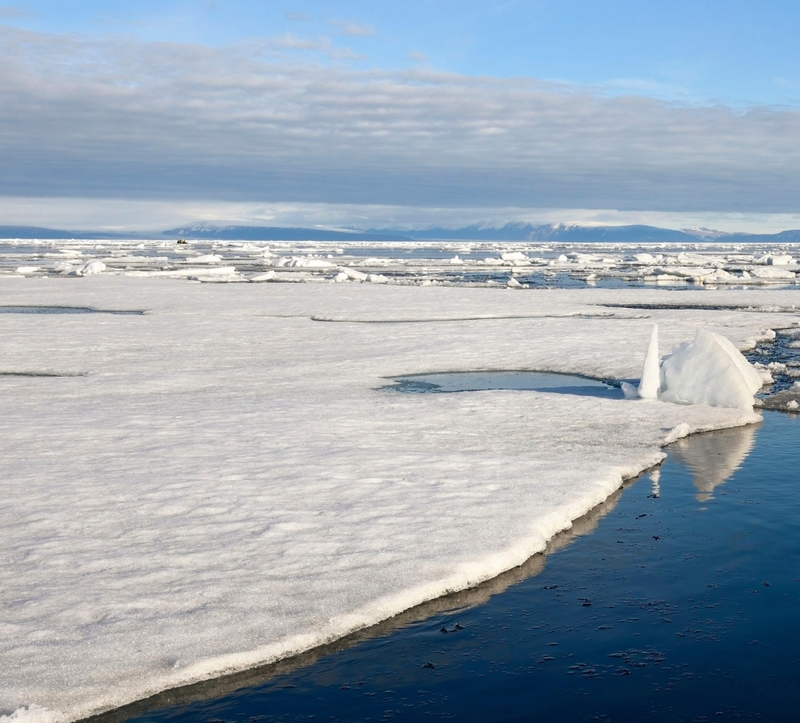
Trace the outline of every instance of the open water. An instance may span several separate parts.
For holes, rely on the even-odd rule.
[[[797,451],[800,422],[793,416],[767,411],[762,425],[693,436],[672,445],[662,466],[632,482],[551,544],[548,553],[476,590],[442,600],[315,653],[238,677],[167,694],[114,714],[115,718],[136,721],[391,721],[446,720],[473,721],[600,720],[709,721],[740,720],[795,721],[800,718],[800,484]]]

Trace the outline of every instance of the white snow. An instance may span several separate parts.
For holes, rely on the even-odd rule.
[[[658,341],[658,325],[654,323],[644,363],[640,383],[638,389],[638,396],[644,399],[657,399],[660,387],[660,359]]]
[[[729,340],[703,328],[696,331],[694,342],[686,342],[675,347],[671,355],[663,360],[661,367],[661,387],[659,398],[666,401],[688,404],[703,404],[744,409],[752,409],[754,401],[753,395],[762,385],[762,378]]]
[[[147,310],[145,315],[61,314],[0,314],[0,370],[84,371],[85,377],[0,377],[2,564],[0,568],[0,708],[17,721],[68,722],[169,688],[253,666],[314,647],[444,593],[474,585],[519,564],[631,477],[663,459],[662,445],[692,432],[750,423],[759,419],[744,402],[749,383],[716,332],[741,345],[787,323],[794,291],[683,291],[681,302],[751,306],[751,310],[632,310],[603,304],[674,301],[674,291],[593,289],[534,291],[379,284],[196,284],[166,276],[183,268],[123,275],[98,274],[79,279],[0,276],[0,304]],[[638,375],[642,342],[656,321],[668,347],[699,333],[694,348],[732,383],[738,408],[653,404],[538,392],[493,391],[437,395],[407,395],[380,390],[395,375],[446,370],[543,369],[622,379]],[[683,349],[669,366],[698,389],[700,379],[687,371],[694,354]]]

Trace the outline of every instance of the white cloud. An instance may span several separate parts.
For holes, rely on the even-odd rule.
[[[299,60],[307,50],[330,56],[347,50],[290,35],[261,44],[223,48],[141,42],[120,38],[99,42],[65,36],[46,36],[5,28],[0,33],[0,194],[26,196],[61,196],[345,204],[356,206],[605,209],[691,213],[791,213],[800,192],[800,112],[757,107],[744,112],[720,106],[689,107],[631,95],[607,97],[595,91],[530,80],[468,77],[419,68],[388,73]]]
[[[13,19],[23,17],[27,14],[24,10],[19,7],[13,6],[0,6],[0,20]]]
[[[332,21],[333,25],[338,28],[338,32],[344,35],[359,37],[375,36],[378,32],[372,26],[353,23],[347,23],[339,21]]]
[[[98,198],[52,197],[0,197],[0,226],[20,225],[41,226],[70,230],[90,230],[113,232],[160,232],[167,229],[202,222],[231,225],[302,227],[416,229],[436,226],[455,228],[481,223],[491,226],[501,226],[509,222],[521,222],[535,224],[558,223],[589,225],[649,224],[674,229],[704,227],[729,231],[772,233],[791,228],[800,228],[800,214],[716,213],[697,213],[607,210],[571,208],[402,206],[310,203],[276,203]]]

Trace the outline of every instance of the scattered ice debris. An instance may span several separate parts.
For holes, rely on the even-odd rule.
[[[69,241],[70,247],[61,247],[65,240],[37,240],[31,250],[31,241],[8,240],[8,246],[26,246],[22,253],[9,254],[7,259],[0,258],[0,272],[14,274],[20,266],[39,266],[36,276],[59,274],[76,276],[83,261],[102,260],[111,273],[170,271],[192,266],[234,265],[238,273],[250,275],[254,265],[283,269],[296,275],[283,281],[314,282],[334,280],[341,265],[364,267],[367,274],[378,268],[392,270],[392,284],[421,285],[428,284],[505,286],[492,276],[492,267],[523,268],[548,286],[598,284],[612,280],[614,284],[672,286],[796,286],[800,249],[798,244],[751,244],[752,253],[742,253],[741,245],[705,242],[701,245],[637,243],[564,243],[472,241],[455,243],[420,241],[387,242],[377,246],[368,242],[352,241],[336,247],[324,242],[296,241],[247,242],[243,241],[192,241],[181,246],[167,240],[133,241]],[[39,263],[42,258],[53,259],[52,266]],[[369,256],[380,247],[380,256]],[[538,285],[525,278],[529,286]]]
[[[754,401],[753,396],[762,386],[762,379],[758,372],[725,337],[701,328],[697,330],[694,341],[678,345],[661,364],[661,386],[659,398],[665,401],[688,404],[704,404],[742,409],[752,409]]]

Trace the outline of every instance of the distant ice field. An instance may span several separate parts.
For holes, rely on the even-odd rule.
[[[800,244],[748,244],[700,243],[688,245],[595,243],[571,244],[532,242],[441,242],[417,241],[391,242],[262,242],[158,240],[149,241],[23,240],[0,240],[0,274],[43,275],[85,275],[100,271],[138,275],[189,277],[203,281],[340,282],[390,283],[408,285],[460,285],[509,286],[513,288],[582,288],[588,285],[611,288],[653,286],[682,288],[724,285],[737,288],[752,286],[793,287],[797,282]]]
[[[190,249],[195,255],[224,257],[154,270],[151,262],[113,262],[111,243],[88,250],[74,243],[58,243],[45,252],[70,258],[15,258],[0,275],[0,308],[26,307],[144,313],[0,313],[0,433],[4,442],[0,466],[0,605],[1,713],[15,720],[68,721],[113,708],[159,691],[247,668],[312,648],[453,590],[465,589],[521,564],[631,477],[663,459],[663,444],[696,431],[744,425],[759,418],[750,411],[511,389],[451,394],[403,394],[381,389],[398,376],[441,372],[545,371],[603,379],[637,379],[653,322],[660,324],[663,354],[702,327],[723,335],[743,350],[772,339],[772,330],[798,328],[796,288],[695,289],[526,289],[361,280],[334,281],[344,267],[268,267],[249,257],[250,272],[214,249]],[[242,281],[273,271],[306,283],[195,283],[199,281]],[[203,265],[235,271],[206,274]]]

